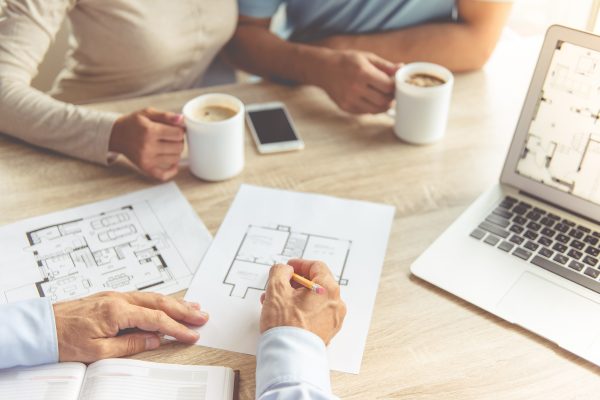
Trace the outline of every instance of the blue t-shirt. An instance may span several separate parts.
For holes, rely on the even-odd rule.
[[[337,34],[352,33],[364,33],[394,30],[431,21],[448,21],[453,19],[455,0],[238,0],[240,15],[258,18],[271,18],[282,4],[286,6],[286,27],[283,36],[295,41],[306,42]]]

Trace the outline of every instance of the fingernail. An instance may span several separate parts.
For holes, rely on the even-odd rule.
[[[173,117],[173,122],[177,124],[180,124],[183,120],[183,115],[181,114],[177,114],[177,115]]]
[[[195,302],[186,302],[186,305],[191,308],[196,310],[200,310],[200,304]]]
[[[160,342],[159,338],[154,335],[147,335],[145,339],[145,346],[146,350],[152,350],[157,348],[160,346]]]
[[[203,311],[199,311],[199,315],[205,319],[209,319],[209,315],[208,313]]]

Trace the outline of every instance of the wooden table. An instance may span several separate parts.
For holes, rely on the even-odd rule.
[[[186,168],[181,171],[175,181],[212,233],[216,232],[240,184],[247,183],[391,204],[397,208],[360,375],[332,372],[333,389],[341,398],[356,399],[396,398],[409,399],[589,399],[600,397],[600,369],[558,348],[549,342],[489,314],[410,275],[409,265],[479,194],[497,180],[531,74],[536,49],[516,53],[510,42],[500,49],[484,71],[457,76],[447,135],[441,143],[427,146],[415,146],[402,143],[393,135],[391,119],[387,115],[352,117],[340,112],[321,90],[308,87],[286,87],[269,84],[250,84],[181,92],[93,106],[100,109],[128,112],[147,106],[176,111],[189,99],[201,93],[215,91],[231,93],[247,103],[281,100],[286,103],[306,144],[302,152],[259,156],[248,134],[246,146],[246,168],[240,176],[222,183],[207,183],[194,178]],[[123,165],[106,168],[67,158],[28,146],[6,137],[0,137],[0,224],[91,202],[155,185]],[[254,398],[255,357],[202,347],[167,344],[157,351],[140,354],[137,358],[173,363],[224,365],[241,370],[241,399]]]

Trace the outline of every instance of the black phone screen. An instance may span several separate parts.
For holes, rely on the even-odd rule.
[[[248,112],[249,117],[254,127],[258,139],[261,144],[268,144],[282,142],[294,141],[298,139],[283,109],[280,108],[252,111]]]

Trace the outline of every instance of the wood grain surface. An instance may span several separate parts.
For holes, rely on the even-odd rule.
[[[410,275],[410,263],[482,192],[497,181],[527,87],[537,49],[515,50],[510,43],[503,45],[483,71],[457,76],[446,137],[437,144],[418,147],[401,142],[393,135],[391,118],[386,115],[353,117],[338,110],[322,91],[311,87],[287,87],[269,83],[247,84],[180,92],[92,106],[99,109],[127,112],[148,106],[176,111],[188,100],[202,93],[218,91],[233,94],[246,103],[280,100],[286,103],[306,146],[305,150],[285,154],[259,155],[248,133],[246,137],[246,167],[241,175],[226,182],[210,183],[195,179],[184,166],[175,181],[211,232],[215,234],[240,184],[245,183],[386,203],[397,207],[360,375],[332,372],[332,388],[339,397],[351,399],[600,399],[600,369],[556,347],[552,343],[487,313]],[[0,225],[153,186],[157,183],[141,176],[123,161],[107,169],[29,146],[6,136],[0,136]],[[254,399],[255,357],[208,348],[170,343],[155,351],[141,354],[135,358],[172,363],[222,365],[241,370],[241,399]]]

